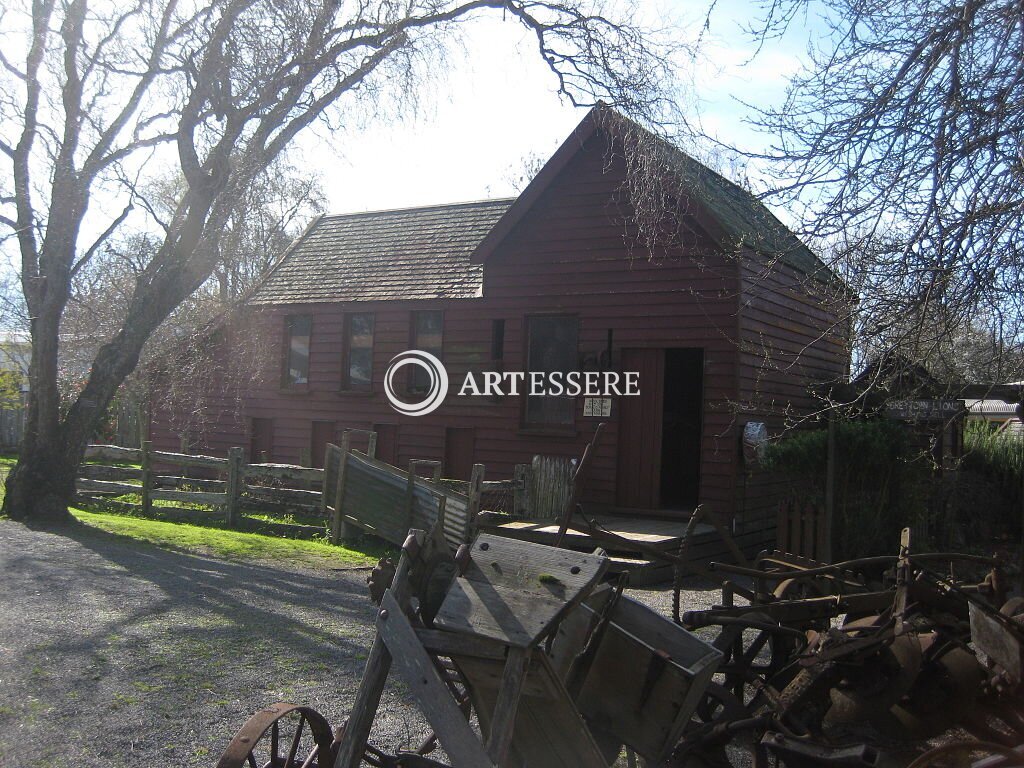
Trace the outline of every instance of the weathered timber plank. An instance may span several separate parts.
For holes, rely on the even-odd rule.
[[[627,597],[620,597],[611,611],[611,620],[582,683],[577,700],[581,713],[591,722],[601,723],[604,729],[656,765],[664,760],[678,742],[721,659],[721,654],[711,646],[658,613]],[[658,667],[659,673],[652,687],[648,685],[647,672]],[[575,609],[590,614],[594,613],[590,606],[584,604]]]
[[[517,716],[510,749],[510,764],[537,768],[608,768],[616,757],[607,758],[598,747],[564,687],[551,667],[545,654],[534,653],[522,689],[522,697]],[[503,668],[501,662],[461,658],[452,659],[469,683],[470,694],[484,732],[489,734],[501,684]]]
[[[357,768],[362,764],[365,748],[392,664],[392,657],[385,642],[378,631],[374,638],[348,723],[344,731],[333,768]],[[396,602],[404,601],[409,588],[408,577],[411,559],[403,546],[392,585],[386,594],[391,593]],[[422,531],[410,531],[416,542],[421,545],[425,537]]]
[[[322,495],[320,491],[314,491],[286,488],[278,488],[245,484],[244,491],[252,497],[283,503],[295,503],[307,506],[320,506]]]
[[[159,475],[154,477],[154,486],[164,489],[182,490],[185,489],[205,492],[224,493],[226,486],[226,482],[219,480],[210,480],[194,478],[189,478],[177,476],[161,476]]]
[[[393,667],[401,674],[410,692],[433,729],[445,751],[456,766],[478,766],[482,768],[493,765],[482,745],[439,674],[433,662],[417,639],[416,634],[391,592],[386,591],[377,618],[377,630],[390,652]]]
[[[244,465],[243,474],[246,479],[253,478],[268,478],[294,481],[299,482],[323,482],[323,469],[284,464],[264,463]]]
[[[444,629],[489,637],[514,646],[529,647],[536,643],[573,604],[587,595],[607,568],[607,558],[548,547],[482,533],[471,546],[471,563],[450,589],[435,620],[435,625]]]
[[[79,469],[79,476],[85,478],[92,480],[110,481],[141,480],[142,472],[140,468],[111,466],[96,464],[82,464]]]
[[[141,450],[111,445],[88,445],[84,455],[86,460],[92,460],[107,461],[127,463],[137,463],[141,461]]]
[[[512,646],[508,653],[491,721],[491,726],[487,741],[487,752],[492,762],[499,766],[505,766],[514,732],[520,699],[529,666],[531,650]]]
[[[209,456],[178,453],[159,451],[151,451],[151,460],[155,463],[161,463],[189,467],[198,467],[218,469],[222,469],[227,467],[227,459],[220,458]]]
[[[416,633],[420,642],[429,653],[439,656],[455,656],[486,659],[494,661],[504,661],[506,654],[507,648],[504,644],[488,638],[478,637],[431,629],[417,628]]]
[[[76,487],[79,492],[87,491],[92,492],[114,493],[119,494],[132,493],[141,494],[143,486],[122,482],[94,480],[85,478],[78,478],[76,481]]]
[[[215,493],[169,490],[161,490],[155,489],[151,491],[150,496],[153,500],[163,500],[187,502],[199,504],[220,505],[226,503],[226,494],[222,493]]]

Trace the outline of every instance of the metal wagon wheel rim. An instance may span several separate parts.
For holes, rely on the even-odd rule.
[[[216,768],[330,768],[333,763],[333,735],[328,721],[314,709],[284,702],[279,702],[254,713],[236,734],[219,760]]]

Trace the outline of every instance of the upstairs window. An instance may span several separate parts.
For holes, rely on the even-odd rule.
[[[541,372],[547,374],[557,372],[565,374],[576,370],[578,357],[578,319],[571,314],[527,317],[527,367],[529,372]],[[574,423],[575,399],[568,396],[539,395],[526,397],[524,425],[528,427],[571,427]]]
[[[309,382],[310,339],[311,335],[312,316],[288,316],[285,321],[285,351],[286,355],[283,381],[284,387],[295,387],[308,386]]]
[[[420,350],[429,353],[442,360],[443,332],[443,312],[430,310],[432,311],[416,311],[412,313],[411,336],[411,349]],[[413,393],[421,393],[429,390],[429,377],[426,371],[419,366],[409,366],[410,371],[409,384],[409,391]]]
[[[345,326],[345,343],[342,378],[342,388],[346,390],[367,392],[371,390],[372,384],[374,317],[373,313],[354,313],[346,315]]]

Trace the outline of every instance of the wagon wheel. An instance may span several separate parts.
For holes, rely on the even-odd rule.
[[[718,670],[725,678],[725,686],[746,706],[756,697],[759,682],[774,681],[783,685],[787,682],[776,679],[790,663],[798,647],[799,641],[794,630],[783,626],[766,614],[750,613],[732,623],[723,626],[721,634],[712,644],[724,654]],[[745,696],[745,692],[751,684],[756,688],[753,694]]]
[[[332,731],[326,719],[312,708],[279,702],[257,712],[247,721],[233,738],[217,764],[217,768],[330,768],[333,764],[334,751]]]
[[[733,765],[726,751],[726,743],[735,746],[742,746],[753,751],[754,741],[724,730],[725,725],[749,719],[751,714],[738,698],[723,686],[712,682],[707,687],[695,710],[690,722],[684,729],[682,738],[664,768],[727,768]]]
[[[1008,747],[993,743],[968,741],[947,744],[932,749],[916,758],[907,768],[968,768],[983,758],[1006,758],[989,763],[995,768],[1009,768],[1024,765],[1024,754]]]

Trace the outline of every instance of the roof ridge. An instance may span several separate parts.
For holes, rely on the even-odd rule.
[[[512,204],[518,197],[490,198],[466,201],[397,208],[383,209],[326,214],[321,217],[325,219],[351,218],[364,216],[434,210],[449,208],[457,208],[483,205],[488,204]]]

